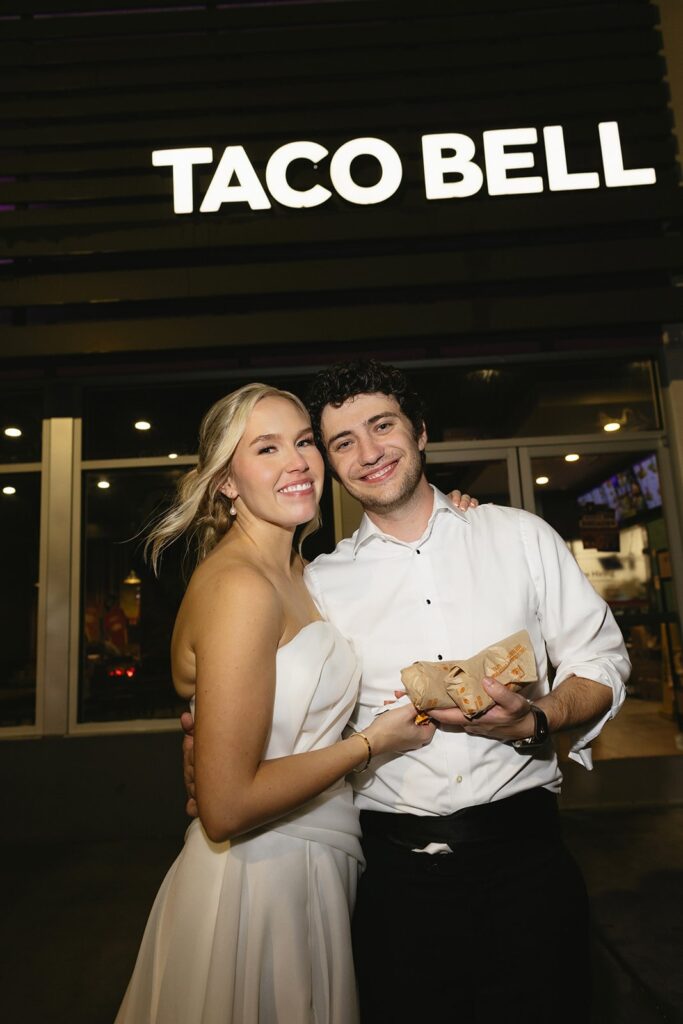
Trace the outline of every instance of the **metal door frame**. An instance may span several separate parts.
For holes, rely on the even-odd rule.
[[[427,464],[435,464],[452,462],[461,463],[488,461],[505,461],[507,466],[507,475],[511,506],[521,508],[523,499],[517,446],[510,443],[496,443],[490,446],[488,442],[440,442],[426,445]],[[454,488],[458,484],[457,479],[453,481]]]

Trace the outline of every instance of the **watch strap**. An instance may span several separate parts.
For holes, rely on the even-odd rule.
[[[520,753],[525,753],[531,750],[537,749],[543,746],[549,738],[549,729],[547,717],[541,708],[530,702],[530,709],[534,718],[534,732],[532,736],[511,741],[513,748]]]

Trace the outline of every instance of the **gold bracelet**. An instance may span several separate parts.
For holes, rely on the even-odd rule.
[[[353,735],[363,739],[367,747],[367,758],[362,766],[358,766],[353,769],[353,773],[362,773],[367,769],[373,756],[371,744],[367,736],[362,732],[354,732]]]

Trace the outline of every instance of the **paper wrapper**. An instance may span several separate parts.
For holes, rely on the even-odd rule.
[[[493,703],[480,682],[484,676],[495,679],[515,692],[523,686],[538,679],[533,649],[528,632],[524,630],[513,634],[467,659],[435,662],[419,661],[400,671],[404,688],[417,710],[423,713],[436,709],[450,709],[455,704],[467,718],[475,718],[485,712]]]

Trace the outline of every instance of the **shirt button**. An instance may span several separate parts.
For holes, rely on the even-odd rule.
[[[426,603],[429,605],[431,604],[431,600],[430,599],[426,599]]]
[[[416,549],[416,554],[420,555],[419,554],[421,553],[420,550],[421,549]]]
[[[438,654],[437,657],[438,661],[443,660],[443,656],[440,654]]]
[[[461,783],[463,780],[463,779],[462,775],[457,775],[456,777],[456,781],[457,783]]]

